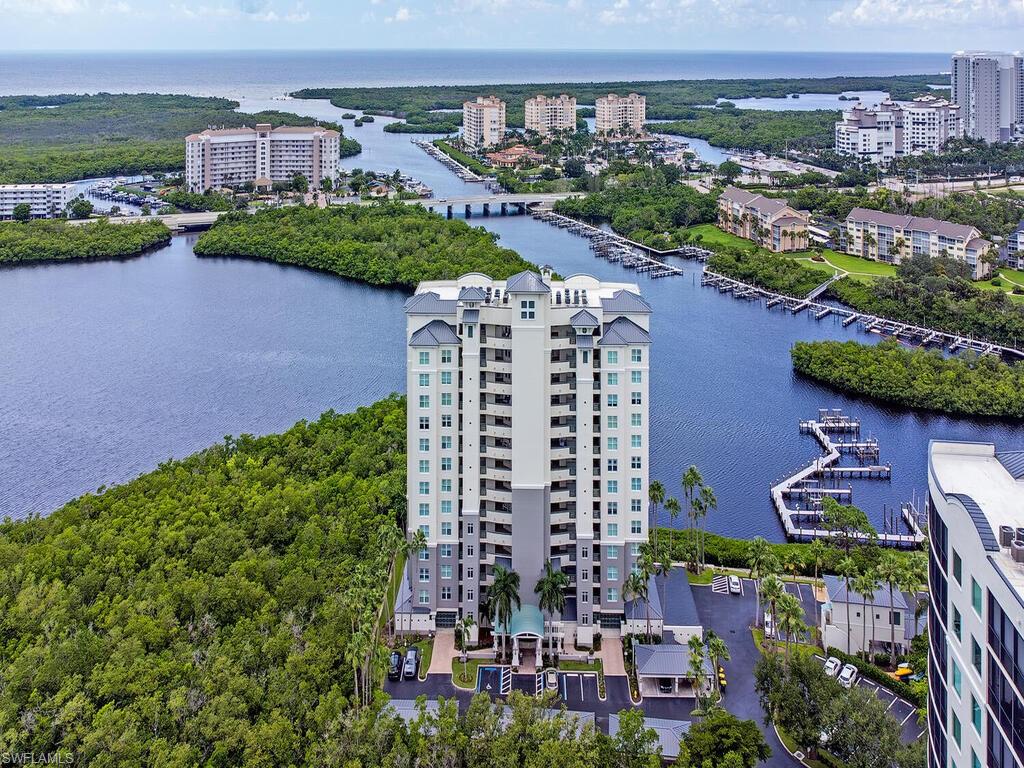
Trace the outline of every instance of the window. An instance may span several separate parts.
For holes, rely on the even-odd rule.
[[[632,349],[631,352],[631,361],[634,363],[638,363],[642,362],[642,350],[638,349]]]
[[[635,542],[630,544],[630,553],[632,557],[636,557],[640,555],[640,544]]]
[[[430,408],[430,400],[429,395],[419,395],[419,408]]]
[[[475,326],[473,325],[469,325],[467,326],[466,327],[466,336],[469,338],[473,338],[474,334],[474,330]]]
[[[441,460],[441,471],[452,471],[452,457],[443,457]]]
[[[421,416],[419,419],[419,429],[426,430],[430,428],[430,421],[429,417]]]
[[[610,494],[618,493],[618,480],[607,480],[607,492]]]
[[[535,300],[521,300],[520,304],[521,310],[521,319],[535,319]]]
[[[979,617],[982,617],[982,591],[980,586],[972,576],[971,583],[971,594],[972,606]]]
[[[619,577],[619,571],[617,567],[613,566],[609,566],[606,570],[606,581],[617,581]]]
[[[452,481],[449,479],[441,479],[441,491],[446,493],[452,491]]]
[[[619,597],[618,589],[614,588],[608,588],[606,592],[607,602],[614,603],[618,601]]]
[[[618,437],[607,437],[607,450],[618,450]]]
[[[633,434],[635,435],[631,435],[631,448],[642,448],[642,436],[638,434]]]
[[[618,406],[618,394],[607,394],[607,405],[610,407],[614,407]]]
[[[419,549],[418,556],[419,561],[429,561],[429,551],[427,548]],[[425,526],[421,526],[421,530],[422,528]]]
[[[954,712],[952,715],[952,732],[954,740],[959,747],[961,745],[962,737],[961,724],[959,719]]]
[[[607,459],[607,471],[614,472],[618,470],[618,459]]]
[[[614,350],[611,350],[606,353],[606,362],[609,364],[618,364],[618,352]]]
[[[428,590],[419,590],[418,601],[420,605],[425,605],[429,604],[429,594]]]
[[[982,711],[979,703],[973,694],[971,696],[971,711],[972,725],[977,734],[980,736],[982,731]]]
[[[610,537],[614,537],[618,536],[618,527],[617,523],[608,523],[608,534]]]
[[[981,674],[982,668],[982,652],[980,647],[973,635],[971,638],[972,664],[980,675]]]
[[[958,641],[961,640],[962,620],[961,614],[954,604],[952,607],[952,617],[953,615],[952,625],[954,634]]]
[[[422,452],[426,452],[430,450],[429,439],[427,438],[419,438],[419,450]]]
[[[581,598],[580,598],[583,603],[589,603],[589,594],[586,590],[581,594]]]
[[[453,549],[452,544],[441,544],[439,548],[441,558],[448,558],[452,557]]]
[[[631,512],[636,513],[642,512],[642,501],[639,499],[631,499]]]
[[[631,534],[642,534],[642,521],[638,520],[631,520]]]
[[[452,406],[452,393],[448,392],[443,392],[441,395],[441,406]]]
[[[430,378],[429,374],[422,373],[418,375],[419,386],[424,387],[429,386],[429,378]]]
[[[642,490],[642,483],[641,478],[637,477],[633,477],[630,481],[632,491],[638,491]]]
[[[475,547],[471,544],[466,546],[466,554],[471,557],[474,556],[475,552]]]
[[[425,537],[429,539],[430,533],[430,526],[425,524],[421,524],[418,529],[423,533]]]
[[[971,768],[982,768],[982,764],[973,749],[971,751]]]
[[[440,383],[443,385],[452,385],[452,375],[451,371],[442,371],[440,374]]]
[[[631,469],[635,469],[637,470],[642,468],[642,458],[639,456],[631,456]]]
[[[470,535],[474,534],[475,528],[475,524],[471,521],[466,522],[466,533]]]
[[[468,567],[466,570],[466,578],[471,579],[475,578],[475,569],[472,567]]]
[[[637,391],[631,392],[631,404],[635,406],[642,405],[642,393]]]
[[[442,436],[441,441],[441,448],[444,450],[452,448],[452,436]]]
[[[429,464],[430,464],[429,460],[419,460],[419,473],[429,473],[430,469],[429,468]]]
[[[440,570],[442,579],[452,579],[452,565],[442,565]]]
[[[429,568],[425,567],[420,567],[418,570],[418,580],[421,582],[429,582],[430,578]]]
[[[608,415],[607,418],[607,429],[618,429],[618,417],[614,415]]]
[[[440,592],[441,600],[452,600],[452,587],[442,587]]]
[[[475,596],[475,591],[472,589],[468,589],[466,595],[467,593],[467,601],[471,602],[474,600]]]
[[[583,559],[589,558],[589,549],[586,545],[581,548],[581,555]]]
[[[618,502],[612,501],[607,503],[607,514],[610,516],[616,516],[618,513]]]
[[[581,615],[581,622],[583,626],[589,625],[590,621],[590,615],[587,613],[585,613]]]
[[[642,382],[642,371],[631,371],[631,383],[638,384]]]
[[[956,662],[952,659],[950,660],[951,666],[951,678],[953,687],[958,697],[962,697],[962,674],[960,669]]]
[[[452,514],[452,500],[442,500],[440,509],[442,514]]]
[[[613,386],[618,385],[618,373],[612,372],[607,374],[607,384]]]
[[[422,494],[430,494],[430,485],[429,481],[421,481],[418,483],[419,493]]]
[[[957,582],[957,583],[962,585],[962,562],[961,558],[955,549],[952,552],[952,569],[953,575]]]
[[[430,512],[429,503],[420,503],[418,506],[419,516],[423,517],[424,516],[429,516]]]
[[[429,351],[419,351],[419,365],[429,365],[430,361],[430,355]]]
[[[441,420],[441,426],[449,429],[452,425],[452,417],[449,413],[445,415],[442,415]]]
[[[452,522],[441,522],[441,536],[452,536]]]
[[[452,363],[452,350],[447,349],[441,351],[441,363]]]
[[[619,546],[609,546],[605,548],[605,555],[606,559],[618,559],[619,555]]]
[[[582,581],[588,581],[590,578],[590,574],[589,569],[583,568],[580,577]]]
[[[633,413],[635,414],[631,414],[631,426],[635,427],[639,427],[642,425],[641,418],[641,414],[637,413]]]

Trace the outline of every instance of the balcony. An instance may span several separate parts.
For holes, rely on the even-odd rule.
[[[491,445],[486,445],[481,447],[481,455],[498,460],[507,461],[511,461],[512,457],[512,448],[504,448]]]
[[[486,531],[481,537],[481,541],[487,543],[488,545],[512,547],[512,534],[508,533],[493,531]]]
[[[562,532],[564,533],[551,534],[549,543],[551,547],[556,547],[567,546],[573,542],[573,534],[568,532]]]

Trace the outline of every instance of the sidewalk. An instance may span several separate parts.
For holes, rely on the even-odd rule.
[[[458,656],[455,647],[455,637],[454,630],[448,629],[443,629],[436,632],[433,644],[433,649],[428,674],[438,674],[451,675],[452,669],[452,660]]]
[[[598,655],[602,661],[605,676],[626,676],[621,639],[617,637],[609,637],[601,639],[601,649]]]

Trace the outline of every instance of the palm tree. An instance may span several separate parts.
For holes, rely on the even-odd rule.
[[[658,545],[659,541],[658,526],[658,508],[665,500],[665,489],[662,483],[657,480],[653,480],[649,486],[649,499],[653,523],[652,527],[654,531],[654,539],[655,557],[657,558],[661,555]]]
[[[838,571],[845,581],[846,593],[845,597],[846,609],[847,640],[846,654],[850,654],[851,648],[850,603],[852,599],[851,592],[851,580],[857,572],[856,563],[848,556],[842,559],[838,566]]]
[[[695,524],[698,514],[697,508],[700,503],[699,493],[700,489],[703,485],[703,480],[696,466],[692,464],[684,474],[682,480],[683,491],[689,507],[687,512],[688,516],[690,534],[692,538],[696,538],[695,529]],[[698,561],[699,559],[699,549],[698,551]]]
[[[455,640],[457,649],[461,652],[461,658],[463,666],[463,682],[467,676],[466,663],[467,665],[467,642],[471,629],[475,624],[474,619],[470,616],[464,616],[455,624]]]
[[[780,633],[785,633],[786,641],[786,659],[789,660],[791,641],[808,628],[804,620],[804,610],[798,598],[785,591],[779,598],[777,607],[778,611],[777,628]]]
[[[623,584],[623,598],[633,600],[643,599],[647,604],[648,582],[642,576],[639,571],[632,571]],[[648,608],[648,623],[649,621],[649,606]]]
[[[646,613],[646,629],[648,642],[650,642],[652,636],[649,594],[649,587],[650,581],[655,571],[655,563],[652,554],[648,548],[642,552],[638,563],[639,567],[639,575],[644,583],[644,598]]]
[[[554,656],[553,652],[554,618],[555,613],[561,614],[564,610],[566,601],[565,591],[569,588],[570,581],[568,577],[562,570],[553,568],[550,559],[545,562],[543,574],[536,584],[534,591],[538,596],[539,608],[549,614],[552,631],[549,636],[549,656],[553,662]]]
[[[705,648],[703,640],[699,635],[692,635],[688,641],[688,645],[690,652],[690,664],[689,671],[694,681],[695,697],[699,706],[703,698],[701,694],[702,690],[702,679],[704,675],[704,670]],[[717,678],[717,670],[715,676]]]
[[[422,529],[417,529],[410,538],[405,548],[405,552],[407,560],[427,548],[427,539]],[[411,623],[412,619],[410,610],[410,633],[412,628]],[[400,626],[400,631],[403,629]]]
[[[702,484],[700,492],[700,536],[699,567],[702,571],[706,564],[705,559],[706,519],[710,511],[717,509],[717,499],[711,487]]]
[[[862,614],[865,621],[862,630],[862,648],[865,659],[870,660],[870,647],[867,643],[866,637],[867,617],[867,605],[869,601],[874,605],[874,594],[879,582],[873,568],[868,568],[862,573],[857,575],[852,582],[852,587],[855,592],[860,594],[862,599]],[[872,606],[872,626],[874,626],[874,610]],[[872,635],[872,643],[874,640],[874,629]]]
[[[890,665],[895,667],[896,659],[895,630],[894,614],[895,610],[893,598],[896,585],[906,580],[903,564],[895,552],[887,551],[880,558],[877,568],[878,579],[888,585],[890,614],[889,618],[891,639],[890,650]]]
[[[719,681],[717,671],[721,661],[729,661],[731,657],[727,645],[723,639],[712,630],[708,630],[706,634],[706,644],[714,669],[714,677],[716,688],[720,691]]]
[[[513,610],[521,608],[521,602],[519,594],[520,582],[519,574],[502,566],[495,566],[493,570],[493,582],[488,591],[488,599],[492,617],[504,630],[502,637],[502,658],[506,655],[507,638],[510,628],[510,622]]]
[[[665,500],[664,505],[665,509],[669,514],[671,527],[674,529],[675,520],[681,515],[681,506],[679,500],[673,497],[670,497]]]
[[[784,584],[778,576],[773,573],[764,577],[761,584],[761,596],[763,600],[768,606],[776,638],[779,633],[779,629],[777,619],[777,606],[779,602],[786,593]],[[774,639],[772,643],[772,648],[775,648]]]
[[[814,566],[814,581],[816,588],[819,583],[819,575],[820,569],[824,567],[828,554],[829,550],[827,546],[821,539],[815,538],[810,544],[807,550],[807,561]]]
[[[775,572],[777,568],[777,559],[772,551],[771,547],[764,538],[758,536],[750,541],[748,552],[749,577],[754,580],[756,596],[755,617],[754,627],[761,624],[760,608],[761,604],[760,581],[766,574]]]

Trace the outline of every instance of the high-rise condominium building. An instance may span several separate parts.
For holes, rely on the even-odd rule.
[[[979,51],[959,51],[952,56],[951,85],[953,103],[960,105],[966,136],[993,142],[1007,142],[1024,130],[1024,56],[1020,53],[1003,53]]]
[[[525,128],[541,135],[547,135],[555,131],[566,130],[575,130],[576,124],[576,98],[563,94],[557,97],[549,97],[541,95],[527,99],[525,103]]]
[[[843,112],[842,120],[835,124],[835,146],[837,153],[856,157],[863,162],[886,163],[900,157],[928,152],[937,152],[948,139],[962,137],[963,131],[959,105],[931,96],[922,96],[910,102],[895,102],[889,99],[869,109],[859,104]]]
[[[991,444],[933,441],[929,447],[929,610],[928,731],[929,768],[968,767],[1019,768],[1024,765],[1024,451],[1000,452]]]
[[[11,185],[0,185],[0,220],[12,218],[15,207],[21,204],[29,205],[31,218],[47,218],[57,216],[69,205],[76,195],[75,184],[13,184]]]
[[[506,129],[506,103],[494,96],[488,97],[479,97],[474,101],[466,101],[463,106],[463,131],[462,136],[467,145],[473,148],[481,148],[495,145],[503,140]]]
[[[281,126],[273,129],[270,124],[258,124],[253,128],[209,129],[186,137],[186,185],[189,191],[201,193],[210,188],[237,187],[250,182],[258,188],[270,188],[274,182],[289,182],[297,175],[305,176],[311,188],[320,188],[324,179],[330,179],[332,185],[337,179],[341,135],[336,131],[315,126],[305,127]]]
[[[422,282],[404,307],[407,319],[408,465],[408,535],[423,531],[428,546],[410,557],[396,621],[399,630],[422,632],[453,625],[460,615],[490,625],[481,608],[499,566],[519,574],[521,608],[512,615],[508,629],[496,627],[518,649],[543,640],[591,645],[594,632],[618,633],[624,618],[623,586],[647,537],[650,347],[650,307],[633,284],[605,283],[585,274],[554,281],[547,268],[540,274],[527,271],[499,281],[475,272],[451,281]],[[565,611],[552,622],[539,609],[534,589],[548,562],[569,576]]]
[[[609,94],[596,100],[596,111],[595,130],[598,134],[609,135],[638,135],[643,133],[646,120],[646,100],[644,96],[632,92],[627,96],[619,96],[615,94]]]

